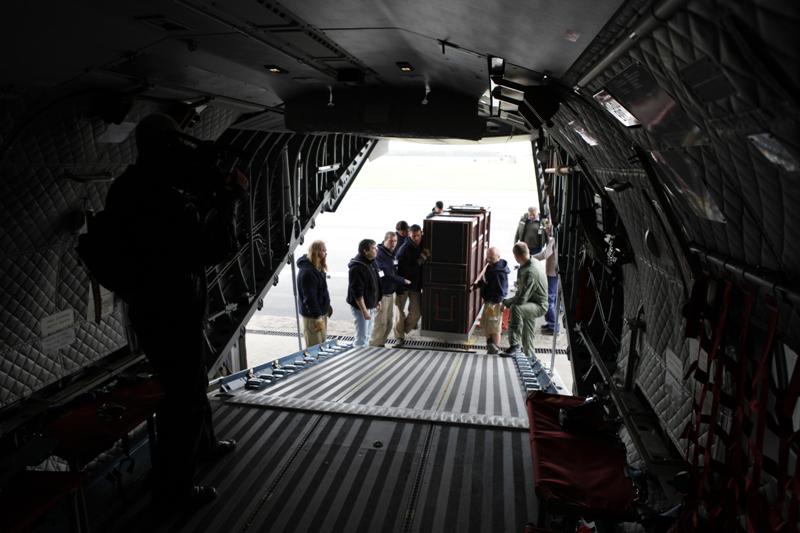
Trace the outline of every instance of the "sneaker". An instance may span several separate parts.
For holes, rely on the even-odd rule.
[[[551,328],[547,326],[542,326],[541,330],[540,330],[543,335],[551,336],[554,335],[554,330]]]
[[[492,342],[487,342],[487,354],[495,354],[499,353],[500,350],[498,346]]]
[[[509,348],[499,354],[500,356],[507,357],[513,357],[522,355],[523,353],[520,346],[511,344]]]
[[[405,339],[396,339],[394,346],[397,347],[402,347],[405,343]]]
[[[187,502],[192,505],[204,505],[209,503],[217,497],[217,492],[215,486],[197,485],[192,488]]]
[[[207,461],[215,461],[234,451],[236,447],[236,441],[233,439],[229,439],[225,440],[219,440],[213,445],[209,451],[204,454],[203,459]]]

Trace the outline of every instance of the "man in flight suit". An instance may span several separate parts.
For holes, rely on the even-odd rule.
[[[503,301],[504,306],[511,309],[508,332],[510,347],[501,355],[508,356],[516,356],[524,353],[530,357],[534,356],[535,319],[546,313],[548,305],[548,286],[546,276],[532,263],[528,247],[524,242],[517,242],[513,248],[513,254],[515,259],[520,266],[517,275],[517,288],[514,296]]]

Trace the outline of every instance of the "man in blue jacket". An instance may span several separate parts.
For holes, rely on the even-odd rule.
[[[299,270],[297,278],[299,314],[303,317],[304,337],[306,348],[325,342],[327,335],[327,319],[332,313],[327,285],[327,250],[324,242],[319,240],[313,242],[309,248],[308,255],[304,255],[296,262]]]
[[[349,279],[348,292],[346,302],[350,304],[355,323],[356,332],[354,345],[358,347],[366,346],[374,323],[373,319],[381,305],[381,293],[378,269],[374,262],[377,255],[377,249],[375,241],[370,239],[364,239],[359,243],[358,254],[348,263],[349,273]]]
[[[499,347],[501,331],[503,307],[502,303],[508,292],[508,276],[510,270],[506,261],[500,258],[500,252],[495,246],[487,250],[487,261],[475,285],[481,288],[481,296],[484,302],[483,311],[481,318],[481,327],[487,339],[487,353],[496,355],[500,351]]]
[[[415,224],[410,227],[409,238],[400,248],[397,253],[398,267],[398,274],[405,279],[409,280],[409,284],[398,288],[395,303],[398,309],[398,315],[395,324],[395,336],[397,340],[397,346],[403,346],[406,334],[416,328],[421,316],[422,266],[429,256],[429,251],[422,249],[422,229],[419,225]],[[406,315],[406,303],[408,303],[408,311]]]
[[[397,274],[397,266],[398,262],[394,255],[398,239],[396,233],[388,230],[385,235],[383,243],[377,246],[377,256],[375,261],[379,269],[380,286],[382,295],[380,309],[374,319],[374,324],[369,344],[373,346],[384,346],[392,327],[393,317],[393,297],[397,289],[410,284],[410,281]]]

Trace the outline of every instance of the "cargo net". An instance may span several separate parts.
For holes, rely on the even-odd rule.
[[[714,531],[797,531],[800,499],[800,461],[798,455],[798,431],[793,420],[800,388],[800,361],[780,342],[775,342],[779,311],[774,300],[758,306],[752,293],[735,288],[729,281],[720,282],[705,278],[696,283],[689,307],[691,315],[687,319],[687,336],[699,339],[698,355],[687,369],[685,378],[694,385],[693,412],[681,436],[685,441],[686,458],[690,465],[686,502],[681,518],[682,531],[709,527]],[[720,295],[712,309],[704,302],[710,288]],[[786,361],[794,358],[793,368]]]

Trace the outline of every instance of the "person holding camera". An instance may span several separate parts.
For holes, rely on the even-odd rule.
[[[423,273],[423,265],[430,255],[429,251],[422,248],[422,229],[419,225],[415,224],[410,227],[408,240],[400,248],[397,253],[398,269],[399,276],[410,281],[409,284],[398,287],[395,299],[395,304],[398,310],[394,333],[397,340],[396,346],[403,346],[406,334],[416,328],[421,317],[421,297]],[[406,313],[406,304],[408,309]]]
[[[195,467],[201,459],[216,459],[234,449],[236,441],[216,439],[212,425],[211,410],[207,396],[208,378],[205,357],[204,327],[207,298],[205,268],[232,256],[237,247],[233,227],[233,206],[247,182],[242,173],[227,177],[213,166],[214,155],[207,151],[209,145],[180,133],[176,122],[165,114],[154,114],[143,119],[134,131],[138,153],[137,161],[112,183],[107,196],[105,212],[116,227],[129,265],[129,290],[122,295],[128,305],[128,314],[137,338],[165,391],[165,398],[157,411],[157,439],[153,469],[153,499],[157,512],[169,512],[182,505],[208,503],[216,497],[215,487],[194,485]]]
[[[327,320],[333,314],[327,284],[327,249],[324,241],[316,240],[310,246],[307,255],[303,255],[297,262],[298,270],[297,283],[299,307],[300,314],[303,318],[305,348],[320,344],[327,339]]]

